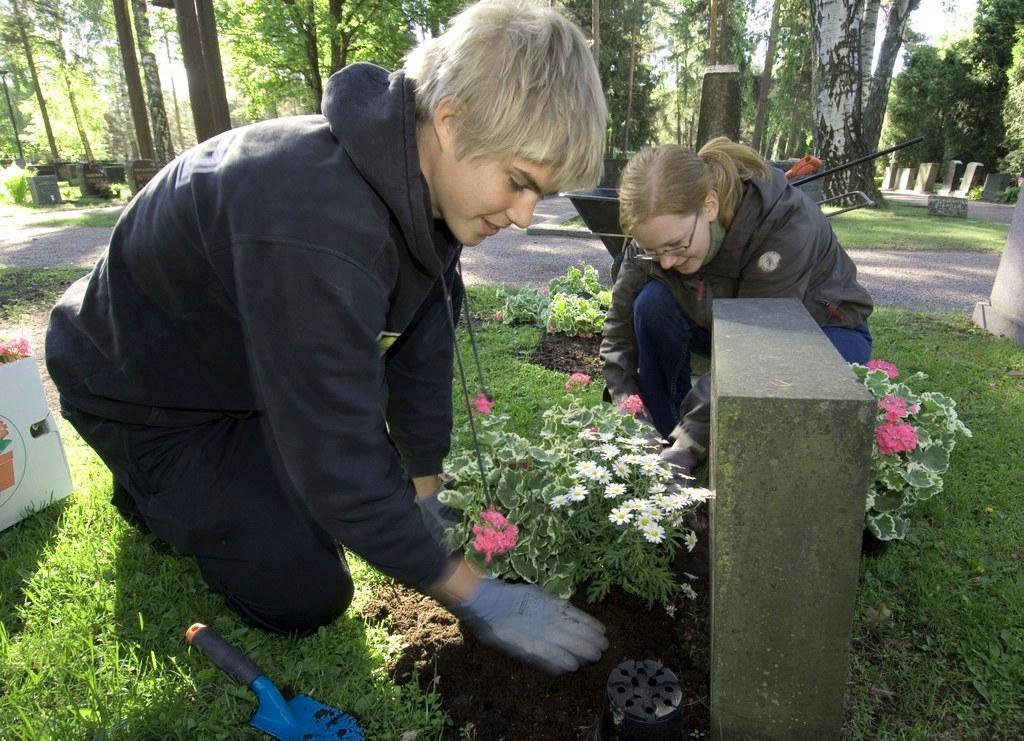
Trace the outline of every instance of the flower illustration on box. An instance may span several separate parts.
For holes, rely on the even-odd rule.
[[[0,419],[0,492],[13,487],[15,483],[14,452],[12,448],[13,442],[10,429],[7,423],[2,419]]]

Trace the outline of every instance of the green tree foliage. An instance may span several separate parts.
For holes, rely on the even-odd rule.
[[[610,2],[606,0],[600,3],[600,19],[601,37],[599,70],[609,109],[608,152],[610,156],[620,156],[624,150],[633,151],[655,140],[659,111],[655,93],[658,86],[658,79],[650,60],[655,44],[651,31],[654,14],[654,6],[642,0],[630,0],[626,2]],[[564,4],[566,14],[587,32],[591,27],[592,0],[568,0]],[[629,83],[632,58],[632,84]]]
[[[1004,169],[1015,174],[1024,174],[1024,25],[1017,32],[1016,42],[1012,52],[1012,62],[1007,74],[1008,88],[1003,111],[1006,124],[1006,136],[1005,143],[1008,151],[1003,163]]]

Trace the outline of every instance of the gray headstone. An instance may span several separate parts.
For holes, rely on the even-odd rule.
[[[125,177],[131,193],[133,195],[143,188],[156,174],[158,170],[150,160],[132,160],[125,163]]]
[[[962,196],[967,196],[971,188],[979,184],[984,173],[984,167],[982,163],[978,162],[970,162],[966,167],[958,188],[956,194]]]
[[[63,202],[56,175],[39,175],[27,178],[33,204],[38,205],[49,205]]]
[[[738,65],[717,65],[707,67],[703,78],[702,93],[698,125],[697,144],[698,148],[717,136],[725,136],[734,141],[738,141],[740,133],[741,106],[740,74]]]
[[[939,191],[939,195],[947,195],[952,193],[957,181],[957,177],[963,162],[956,160],[952,160],[947,162],[942,181],[942,185]]]
[[[915,170],[914,168],[901,168],[899,171],[897,186],[897,190],[910,190]]]
[[[982,198],[983,201],[995,202],[999,193],[1013,182],[1013,176],[1007,173],[994,173],[986,176],[984,183]]]
[[[882,180],[881,189],[884,190],[891,190],[895,189],[897,176],[897,168],[890,165],[885,168]]]
[[[976,305],[973,317],[975,324],[995,334],[1009,338],[1019,345],[1024,346],[1024,188],[1018,197],[1004,250],[1000,260],[989,302],[980,302]]]
[[[968,199],[956,196],[946,196],[933,194],[928,196],[927,206],[929,215],[933,215],[946,217],[967,218],[968,214]]]
[[[938,163],[920,163],[917,174],[915,190],[920,193],[930,194],[936,181],[938,173]]]
[[[82,196],[100,196],[109,195],[110,191],[109,183],[103,170],[94,163],[88,162],[85,162],[76,164],[76,177]]]
[[[797,299],[723,299],[714,302],[711,474],[716,496],[711,505],[711,734],[714,739],[759,739],[796,741],[840,738],[848,665],[848,648],[857,584],[866,497],[869,487],[875,401]]]

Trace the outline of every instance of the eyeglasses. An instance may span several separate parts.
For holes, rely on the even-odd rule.
[[[692,227],[685,244],[681,246],[665,250],[657,253],[651,252],[646,252],[639,248],[635,258],[643,261],[658,262],[664,258],[672,258],[682,256],[691,246],[697,223],[700,219],[702,213],[698,212],[695,217]]]

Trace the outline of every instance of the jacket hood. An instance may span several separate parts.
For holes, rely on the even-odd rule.
[[[727,231],[718,255],[704,266],[702,272],[731,277],[737,276],[746,259],[752,241],[761,239],[771,232],[776,220],[785,216],[793,200],[801,197],[803,193],[791,187],[780,170],[769,166],[770,179],[764,179],[758,176],[753,177],[744,184],[742,197],[736,208],[734,219]],[[778,205],[784,206],[776,211]]]
[[[427,187],[420,170],[417,145],[414,89],[401,72],[391,76],[387,70],[369,63],[357,63],[348,66],[332,75],[327,82],[322,102],[322,111],[332,131],[361,175],[393,212],[414,262],[429,276],[438,276],[443,269],[433,242],[432,210]]]

